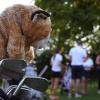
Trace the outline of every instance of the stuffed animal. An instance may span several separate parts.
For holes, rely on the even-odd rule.
[[[32,46],[36,48],[40,48],[46,43],[47,43],[50,36],[51,30],[51,22],[49,13],[48,13],[40,8],[36,6],[32,6],[24,5],[17,4],[7,8],[1,13],[0,18],[0,59],[6,58],[23,59],[27,61],[31,60],[32,58],[32,51],[30,50],[30,46]]]

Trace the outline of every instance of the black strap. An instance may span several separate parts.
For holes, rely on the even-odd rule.
[[[31,21],[33,19],[36,14],[41,14],[41,13],[48,17],[50,17],[50,14],[45,11],[41,10],[38,10],[34,12],[33,13],[31,17]]]

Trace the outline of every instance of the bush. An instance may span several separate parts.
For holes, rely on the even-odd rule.
[[[48,65],[49,66],[47,70],[44,74],[43,77],[48,78],[46,79],[50,79],[51,74],[50,76],[51,71],[50,60],[52,55],[52,51],[50,50],[45,50],[40,56],[36,58],[36,60],[37,72],[40,73],[40,71],[46,66],[44,65]]]

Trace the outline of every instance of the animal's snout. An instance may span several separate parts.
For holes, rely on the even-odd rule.
[[[49,35],[45,38],[36,42],[34,45],[34,47],[38,49],[43,48],[44,48],[49,45],[50,41],[50,32]]]

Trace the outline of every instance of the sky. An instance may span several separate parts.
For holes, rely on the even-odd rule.
[[[14,4],[24,4],[29,5],[33,4],[33,1],[35,0],[0,0],[0,13],[6,8]]]

